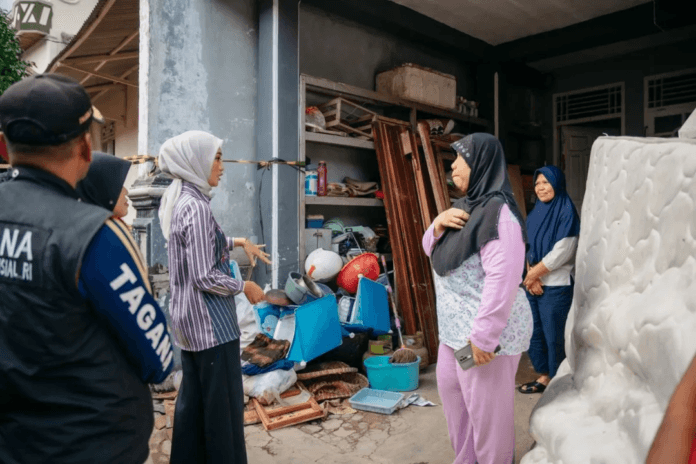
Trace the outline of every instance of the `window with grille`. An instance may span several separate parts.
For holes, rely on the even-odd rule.
[[[670,137],[676,136],[676,132],[696,107],[696,68],[676,72],[645,77],[644,82],[645,114],[645,132],[647,136]]]
[[[581,122],[612,118],[618,118],[622,116],[623,102],[623,83],[570,92],[555,94],[554,97],[556,123],[564,124],[570,122]]]
[[[692,70],[684,74],[672,75],[664,75],[657,77],[647,79],[648,95],[648,108],[657,108],[688,103],[696,101],[696,70]]]

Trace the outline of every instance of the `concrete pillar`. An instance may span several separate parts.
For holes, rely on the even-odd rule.
[[[260,0],[259,5],[259,57],[257,142],[259,159],[267,160],[277,158],[289,161],[299,159],[299,110],[299,70],[298,13],[299,5],[297,0]],[[268,245],[273,258],[273,265],[270,269],[263,267],[267,278],[275,288],[283,285],[289,272],[298,270],[299,261],[299,172],[292,167],[281,165],[273,165],[270,171],[257,173],[257,182],[262,183],[261,198],[261,214],[263,224],[261,240]]]
[[[222,139],[224,160],[256,160],[258,13],[256,0],[140,0],[140,43],[138,149],[140,155],[157,156],[162,143],[169,138],[189,130],[204,130]],[[167,253],[157,214],[161,197],[170,181],[160,175],[151,175],[152,164],[141,165],[140,176],[129,193],[137,212],[134,224],[134,232],[151,272],[151,278],[158,300],[168,316],[168,264]],[[215,189],[211,207],[220,226],[228,236],[249,237],[259,236],[258,192],[254,166],[246,164],[226,163],[226,172],[219,186]],[[174,366],[180,367],[180,357],[177,349]]]

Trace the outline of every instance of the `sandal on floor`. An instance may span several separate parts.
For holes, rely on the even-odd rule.
[[[536,381],[521,385],[518,389],[519,392],[525,394],[543,393],[546,388],[546,385]]]

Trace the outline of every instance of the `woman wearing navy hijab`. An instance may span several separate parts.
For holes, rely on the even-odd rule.
[[[565,176],[561,170],[554,166],[546,166],[535,171],[535,192],[538,199],[526,222],[530,247],[527,256],[528,273],[523,283],[527,290],[527,295],[532,311],[534,323],[533,333],[528,353],[534,368],[541,376],[535,381],[519,386],[520,393],[542,393],[555,375],[560,364],[565,359],[564,338],[565,327],[572,300],[574,284],[573,280],[574,266],[580,228],[579,216],[566,190]]]

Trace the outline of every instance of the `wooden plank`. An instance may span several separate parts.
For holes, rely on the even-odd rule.
[[[428,105],[413,101],[403,99],[386,94],[375,92],[350,85],[331,81],[327,79],[319,78],[303,74],[307,84],[308,90],[317,91],[328,95],[341,96],[355,100],[359,100],[363,104],[367,103],[381,105],[385,105],[400,106],[412,109],[414,114],[411,126],[415,127],[415,112],[418,111],[436,116],[452,119],[477,125],[489,129],[490,123],[485,119],[468,116],[453,110],[449,110],[442,108],[432,107]]]
[[[312,396],[307,402],[285,407],[276,408],[269,410],[260,404],[256,398],[251,398],[255,409],[266,431],[276,430],[281,428],[324,417],[325,413]]]
[[[139,35],[139,28],[137,28],[129,34],[113,49],[109,53],[110,56],[116,55],[125,47],[136,37]],[[95,72],[100,70],[108,61],[106,60],[101,60],[94,68]],[[83,84],[90,78],[90,75],[86,75],[80,83]]]
[[[94,63],[105,61],[109,62],[114,61],[130,59],[139,59],[139,51],[134,51],[132,52],[126,52],[114,54],[107,54],[87,55],[63,60],[63,62],[72,65],[76,65]]]
[[[412,149],[410,137],[408,131],[405,131],[401,133],[401,144],[403,152],[406,156],[412,153]]]
[[[426,183],[425,175],[421,161],[421,153],[416,149],[411,155],[411,167],[414,172],[416,192],[419,203],[419,209],[423,226],[423,230],[427,229],[434,219],[433,212],[434,204],[431,204],[432,190]],[[410,141],[410,146],[417,147],[417,144],[414,132],[407,130]]]
[[[107,14],[116,1],[117,0],[108,0],[96,17],[72,44],[69,45],[60,55],[62,59],[67,58],[85,42],[90,36]],[[57,68],[62,64],[58,61],[51,66],[50,72],[55,72]]]
[[[426,164],[433,189],[434,199],[438,214],[446,210],[448,202],[447,199],[447,190],[442,190],[442,183],[437,165],[437,161],[434,154],[429,132],[429,125],[425,122],[420,122],[418,125],[418,132],[421,139]]]
[[[331,81],[327,79],[311,76],[303,74],[308,90],[319,91],[328,95],[343,96],[350,98],[359,100],[363,103],[378,104],[385,104],[398,105],[397,100],[392,98],[388,95],[375,92],[350,85]]]
[[[364,140],[351,137],[331,135],[330,134],[306,131],[305,136],[306,141],[334,145],[374,150],[375,147],[373,141]]]
[[[118,88],[122,89],[126,87],[121,84],[115,83],[111,83],[113,84],[103,84],[90,86],[86,86],[84,87],[87,92],[97,92],[105,90],[110,90]]]
[[[508,165],[508,174],[511,184],[513,191],[513,193],[519,209],[524,219],[526,219],[526,206],[524,198],[524,191],[521,174],[520,166],[516,165]]]
[[[449,196],[449,192],[446,173],[444,168],[444,164],[442,160],[443,156],[439,147],[435,146],[434,149],[436,157],[436,164],[441,184],[441,188],[444,193],[446,209],[449,209],[451,206],[451,201]]]
[[[393,265],[395,276],[395,286],[398,293],[397,305],[404,320],[404,328],[406,333],[414,334],[418,326],[409,283],[408,267],[401,229],[406,227],[407,217],[400,218],[401,210],[401,194],[398,182],[393,182],[395,176],[391,162],[394,157],[393,150],[387,132],[387,125],[382,122],[377,122],[373,125],[375,137],[376,151],[382,186],[385,196],[384,202],[393,258]]]
[[[431,267],[428,259],[421,247],[421,239],[424,231],[415,184],[415,177],[409,161],[402,153],[400,140],[403,127],[380,122],[374,124],[379,167],[385,192],[385,205],[393,254],[398,294],[398,303],[404,318],[406,333],[412,333],[419,328],[424,332],[427,347],[433,358],[437,358],[438,341],[437,332],[437,317],[435,311],[435,301]]]
[[[314,196],[306,196],[305,201],[307,205],[325,205],[348,206],[375,207],[383,207],[384,203],[381,199],[375,198],[347,197]]]
[[[392,159],[399,185],[402,185],[407,203],[404,206],[407,211],[412,211],[413,227],[402,227],[406,256],[410,278],[410,288],[413,300],[412,304],[415,310],[420,329],[424,334],[428,350],[436,358],[438,349],[437,320],[435,303],[434,286],[432,278],[432,270],[429,260],[422,249],[421,240],[426,228],[416,214],[419,207],[415,176],[405,157],[397,156]],[[392,125],[391,135],[397,147],[400,130]],[[415,139],[412,137],[412,142],[415,147]],[[402,214],[403,218],[408,215]]]
[[[61,63],[63,67],[84,73],[93,75],[93,76],[119,83],[138,88],[138,82],[130,81],[98,72],[90,70],[84,69],[64,63]]]
[[[253,410],[245,410],[244,415],[244,425],[251,425],[256,424],[261,422],[261,421],[255,409]]]

